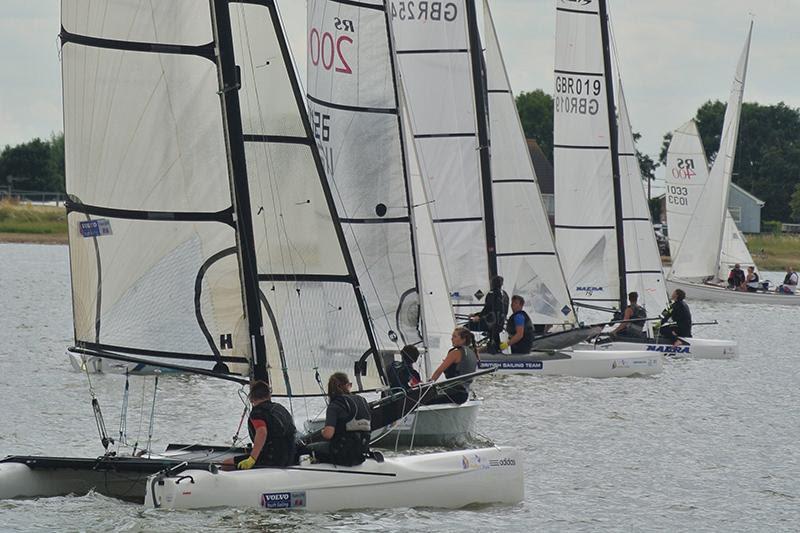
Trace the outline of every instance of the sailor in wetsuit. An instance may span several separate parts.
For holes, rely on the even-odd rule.
[[[665,325],[660,328],[659,335],[666,340],[676,346],[684,344],[679,337],[692,337],[691,329],[692,323],[691,313],[688,306],[685,301],[686,296],[684,291],[680,289],[675,289],[671,295],[672,304],[662,312],[662,323],[670,319],[674,324]]]
[[[489,341],[487,348],[487,353],[497,353],[500,349],[500,336],[508,311],[509,302],[507,293],[502,288],[504,280],[502,276],[496,276],[492,278],[490,286],[490,292],[486,295],[483,309],[477,314],[470,315],[467,327],[472,331],[486,331],[489,337]]]
[[[611,333],[612,338],[622,337],[635,338],[644,338],[646,335],[644,329],[645,320],[647,316],[646,310],[642,306],[638,305],[638,292],[631,292],[628,296],[630,304],[625,311],[621,322]]]
[[[249,469],[254,467],[271,466],[286,466],[294,464],[295,454],[295,437],[296,431],[291,414],[282,405],[271,402],[271,389],[269,384],[263,381],[256,381],[250,384],[249,398],[252,407],[248,420],[248,430],[253,446],[250,455],[239,456],[225,460],[222,465],[231,468],[235,465],[239,469]]]
[[[394,389],[402,389],[407,390],[421,382],[421,378],[419,373],[413,366],[417,361],[419,357],[419,351],[414,345],[405,345],[401,351],[401,361],[395,361],[390,364],[387,369],[387,377],[389,382],[389,386]]]
[[[502,349],[510,347],[512,354],[526,354],[530,352],[535,335],[535,327],[527,313],[523,310],[524,304],[524,297],[517,295],[513,295],[511,301],[511,306],[512,314],[509,318],[506,325],[506,331],[509,337],[507,342],[501,344]]]
[[[309,444],[307,449],[320,462],[331,463],[343,466],[353,466],[361,464],[370,453],[371,417],[369,404],[364,398],[351,392],[352,385],[346,373],[337,372],[331,375],[328,382],[328,406],[326,412],[325,425],[321,433],[325,441]]]
[[[431,382],[436,381],[443,373],[447,379],[475,372],[477,367],[477,350],[473,334],[465,327],[457,327],[453,332],[451,339],[453,346],[448,352],[447,356],[431,376]],[[449,387],[433,400],[425,403],[430,404],[453,403],[462,404],[468,400],[469,394],[469,382],[464,382]]]

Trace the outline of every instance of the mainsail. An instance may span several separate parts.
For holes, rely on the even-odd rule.
[[[381,349],[395,352],[404,344],[412,344],[421,341],[419,296],[409,181],[388,26],[388,17],[381,0],[355,2],[331,0],[313,0],[308,2],[308,99],[316,140],[323,157],[338,212],[357,271]],[[343,322],[340,326],[346,329],[349,323]]]
[[[506,290],[511,294],[519,294],[525,298],[525,308],[534,323],[541,324],[575,323],[576,318],[555,248],[555,244],[518,114],[488,2],[484,0],[486,87],[490,125],[491,167],[492,196],[496,238],[497,270],[504,277]]]
[[[673,151],[672,143],[668,153],[667,182],[667,214],[672,248],[673,241],[681,241],[676,251],[671,250],[673,260],[670,276],[686,279],[709,279],[717,276],[720,265],[729,190],[732,174],[752,30],[751,22],[744,46],[739,58],[725,113],[719,151],[706,180],[702,181],[706,173],[705,164],[690,166],[691,158],[686,158],[688,144],[688,154],[697,153],[698,134],[693,122],[682,127],[673,137],[673,144],[678,143]],[[673,230],[673,219],[677,227]]]
[[[466,11],[468,2],[459,0],[443,4],[443,9],[420,14],[419,10],[404,4],[399,8],[393,1],[391,11],[397,59],[405,96],[410,110],[411,126],[424,179],[452,302],[456,312],[471,312],[479,310],[491,275],[487,255],[487,232],[485,228],[485,203],[476,117],[471,44],[468,31]]]
[[[272,2],[211,2],[206,9],[189,0],[156,3],[125,0],[91,3],[80,0],[62,0],[62,24],[65,131],[71,265],[76,348],[106,356],[134,356],[155,364],[178,361],[186,368],[236,372],[269,379],[276,395],[322,394],[317,376],[340,370],[355,372],[361,390],[375,389],[381,382],[379,368],[364,364],[364,354],[376,352],[354,268],[334,208],[276,8]]]
[[[611,65],[606,5],[604,0],[558,0],[556,7],[556,37],[554,119],[554,147],[556,243],[573,301],[623,308],[625,304],[625,257],[622,239],[622,197],[618,154],[616,121],[611,80]]]

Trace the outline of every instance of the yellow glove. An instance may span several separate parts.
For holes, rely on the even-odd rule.
[[[237,464],[237,468],[240,469],[245,470],[250,469],[255,465],[256,461],[253,457],[250,456],[245,459],[241,461]]]
[[[505,350],[509,348],[509,344],[506,342],[501,342],[500,344],[500,348],[501,350]]]

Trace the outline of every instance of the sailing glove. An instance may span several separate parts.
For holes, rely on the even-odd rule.
[[[241,461],[237,464],[237,468],[240,469],[245,470],[250,469],[255,465],[256,461],[252,456],[250,456],[245,459]]]
[[[509,348],[509,344],[506,342],[501,342],[500,344],[500,348],[501,350],[505,350]]]

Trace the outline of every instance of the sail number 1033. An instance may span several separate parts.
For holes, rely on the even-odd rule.
[[[688,191],[687,187],[671,185],[667,185],[667,202],[673,205],[688,206]]]
[[[352,74],[352,69],[347,59],[345,51],[345,45],[351,46],[355,41],[350,35],[344,34],[335,37],[331,32],[321,31],[317,28],[311,28],[309,35],[309,59],[314,66],[322,66],[323,69],[345,74]],[[334,17],[334,26],[338,32],[355,33],[353,21]]]

